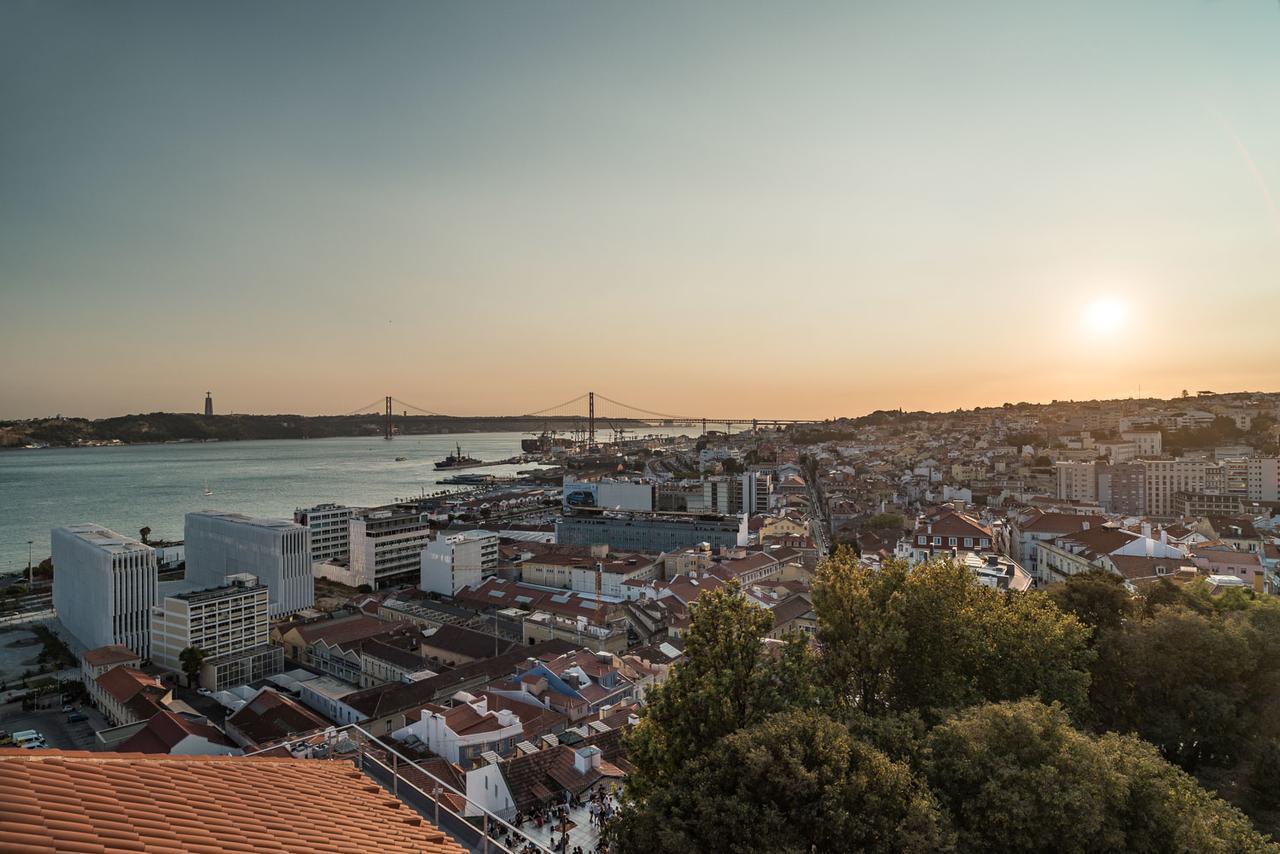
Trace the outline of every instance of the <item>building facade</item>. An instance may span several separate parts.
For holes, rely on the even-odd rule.
[[[349,562],[352,586],[366,585],[375,589],[404,583],[415,584],[420,581],[422,552],[429,540],[431,531],[428,513],[413,505],[395,505],[358,512],[350,519]]]
[[[449,534],[443,534],[428,542],[421,553],[419,587],[423,590],[449,596],[462,587],[478,585],[497,568],[499,557],[499,542],[496,534],[483,529]]]
[[[294,521],[310,530],[310,539],[311,561],[317,563],[333,560],[347,560],[349,552],[349,524],[354,512],[353,508],[325,502],[310,508],[295,510]]]
[[[651,553],[668,551],[695,546],[705,542],[716,548],[729,548],[748,544],[747,517],[720,516],[709,514],[621,514],[602,515],[579,514],[562,518],[556,522],[557,543],[572,545],[609,545],[612,550]]]
[[[150,658],[149,615],[158,593],[158,568],[154,549],[132,538],[125,537],[94,523],[86,523],[57,528],[51,532],[51,551],[54,568],[53,603],[62,625],[84,646],[91,649],[116,644],[125,646],[143,658]]]
[[[287,615],[314,606],[314,586],[308,528],[288,520],[253,518],[240,514],[216,512],[195,512],[186,514],[185,531],[188,582],[210,588],[226,586],[228,576],[249,573],[268,589],[270,617]]]
[[[269,591],[251,575],[229,576],[228,585],[170,596],[151,609],[152,657],[157,664],[177,672],[182,672],[181,652],[188,647],[197,647],[203,651],[207,659],[229,659],[269,643]],[[212,681],[219,681],[215,672]]]

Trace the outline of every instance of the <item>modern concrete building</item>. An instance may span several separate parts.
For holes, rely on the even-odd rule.
[[[54,529],[51,533],[51,551],[54,568],[53,603],[61,623],[81,644],[90,649],[116,644],[123,645],[146,659],[150,656],[149,631],[149,609],[157,601],[158,571],[155,550],[132,538],[123,536],[94,523],[84,523]]]
[[[1096,462],[1092,461],[1059,460],[1055,465],[1057,477],[1057,497],[1064,500],[1093,504],[1098,500]]]
[[[1251,501],[1274,502],[1280,501],[1280,459],[1274,458],[1261,458],[1246,460],[1247,488],[1246,497]]]
[[[562,518],[556,522],[557,543],[572,545],[609,545],[612,550],[654,553],[690,547],[705,542],[714,548],[744,546],[748,543],[747,516],[722,516],[713,514],[585,512],[580,510],[575,515]]]
[[[206,685],[205,674],[201,673],[201,684],[213,691],[237,683],[242,670],[233,665],[239,656],[269,644],[269,590],[250,574],[229,576],[228,585],[169,596],[151,609],[152,657],[156,664],[176,672],[182,672],[180,654],[188,647],[197,647],[204,652],[208,664],[219,661],[220,665],[211,668]],[[284,653],[280,650],[277,658],[282,666]],[[258,679],[271,674],[262,672]]]
[[[1178,459],[1174,460],[1143,460],[1146,477],[1146,514],[1154,516],[1171,517],[1176,513],[1174,496],[1180,492],[1205,492],[1207,474],[1214,464],[1204,460]]]
[[[420,580],[422,552],[431,537],[429,513],[416,505],[404,504],[375,508],[358,512],[350,519],[349,581],[344,582],[353,586],[368,585],[375,589],[398,584],[414,584]]]
[[[270,616],[275,617],[289,614],[314,605],[314,585],[310,558],[309,529],[288,520],[255,518],[233,513],[207,511],[188,513],[185,518],[186,578],[191,585],[213,588],[226,586],[228,576],[247,573],[255,576],[269,590]]]
[[[323,503],[310,508],[295,510],[293,521],[310,529],[311,560],[314,564],[332,560],[347,560],[349,553],[349,525],[352,515],[356,512],[353,508],[331,503]]]
[[[421,553],[419,587],[423,590],[449,596],[462,587],[479,585],[485,577],[493,574],[499,559],[498,535],[481,529],[457,533],[442,534],[427,543]]]

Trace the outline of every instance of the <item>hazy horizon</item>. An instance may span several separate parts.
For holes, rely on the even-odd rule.
[[[449,415],[499,415],[540,409],[591,389],[654,411],[820,418],[898,408],[936,411],[1021,401],[1176,396],[1183,389],[1280,388],[1280,49],[1280,10],[1274,0],[1144,2],[770,5],[570,4],[8,2],[0,14],[0,382],[0,419],[199,410],[209,389],[218,412],[342,414],[386,393]]]

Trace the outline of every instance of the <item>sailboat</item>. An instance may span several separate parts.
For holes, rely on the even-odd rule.
[[[206,480],[203,487],[203,493],[205,496],[209,496],[213,495],[213,492],[209,486],[208,481]]]

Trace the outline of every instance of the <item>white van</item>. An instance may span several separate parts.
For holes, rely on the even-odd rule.
[[[27,749],[33,749],[46,748],[47,744],[43,736],[40,732],[33,730],[27,730],[13,733],[13,743],[19,747]]]

